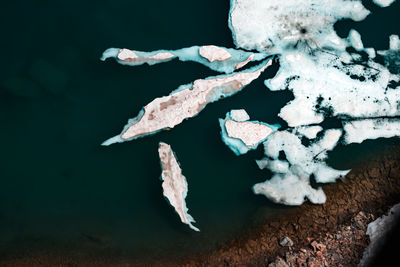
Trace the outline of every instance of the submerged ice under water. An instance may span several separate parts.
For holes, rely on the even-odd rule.
[[[365,19],[370,12],[365,8],[359,0],[332,0],[326,1],[314,0],[298,1],[232,0],[229,18],[229,24],[237,50],[222,48],[233,57],[222,57],[215,63],[201,55],[198,47],[186,48],[179,50],[162,50],[151,52],[136,52],[135,56],[141,58],[139,64],[146,63],[153,64],[155,56],[161,53],[165,56],[160,62],[164,62],[175,57],[185,61],[189,60],[201,63],[214,70],[227,73],[218,77],[221,81],[232,76],[232,72],[237,69],[238,63],[262,59],[268,56],[278,56],[280,67],[276,76],[265,81],[266,86],[270,91],[289,90],[293,92],[294,98],[281,109],[279,116],[288,123],[286,128],[276,129],[264,139],[265,158],[256,161],[261,169],[265,168],[274,174],[272,178],[253,187],[254,193],[264,195],[272,201],[288,205],[300,205],[307,199],[314,203],[323,203],[327,200],[322,188],[313,188],[310,181],[313,176],[318,183],[330,183],[346,175],[348,171],[335,170],[326,164],[327,152],[333,149],[340,141],[344,144],[359,143],[367,139],[375,139],[381,137],[400,136],[400,78],[397,65],[400,52],[400,42],[397,36],[391,36],[388,50],[375,52],[375,48],[364,48],[360,34],[352,29],[347,38],[340,38],[336,33],[333,26],[338,20],[347,19],[358,21]],[[113,57],[123,64],[138,65],[124,61],[127,57],[120,54],[127,50],[111,49],[105,52],[103,58]],[[329,129],[322,123],[329,118],[336,118],[341,122],[342,128]],[[235,152],[240,145],[246,145],[238,138],[235,142],[224,142]],[[222,83],[221,88],[229,91],[237,85]],[[374,1],[381,6],[390,5],[391,1]],[[383,64],[376,61],[376,53],[384,58]],[[239,49],[259,51],[254,54]],[[192,101],[190,96],[179,101]],[[141,117],[128,125],[140,122]],[[175,114],[163,114],[168,117]],[[205,98],[205,102],[213,100]]]

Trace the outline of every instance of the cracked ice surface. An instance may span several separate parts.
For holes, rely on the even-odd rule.
[[[246,111],[243,109],[238,110],[233,110],[227,113],[225,119],[219,119],[221,130],[222,139],[227,146],[237,155],[245,154],[250,150],[256,149],[260,143],[267,139],[270,134],[275,131],[281,126],[277,125],[270,125],[262,122],[256,121],[248,121],[250,118]]]
[[[171,206],[173,206],[175,210],[178,214],[183,224],[188,224],[190,228],[196,231],[201,231],[191,224],[195,222],[192,216],[188,214],[188,209],[186,205],[185,199],[187,195],[188,189],[186,178],[182,175],[182,171],[177,160],[175,155],[171,148],[171,146],[165,143],[160,142],[158,150],[162,168],[162,172],[161,177],[163,181],[162,186],[163,190],[163,194],[168,200]]]

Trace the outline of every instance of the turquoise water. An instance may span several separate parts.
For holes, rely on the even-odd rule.
[[[270,92],[263,86],[263,79],[273,75],[277,68],[271,68],[239,94],[208,106],[200,115],[183,123],[172,130],[131,142],[104,147],[100,146],[101,142],[119,133],[128,118],[135,117],[142,106],[158,96],[166,95],[178,86],[216,73],[196,63],[173,61],[169,63],[152,66],[126,67],[112,61],[102,62],[98,59],[107,47],[126,47],[138,50],[177,49],[194,45],[211,44],[233,48],[231,34],[227,26],[229,2],[208,0],[196,3],[187,1],[98,1],[94,4],[86,4],[76,1],[15,1],[4,6],[5,16],[0,17],[2,30],[2,59],[0,79],[1,162],[0,169],[0,230],[1,257],[28,251],[43,251],[57,249],[87,253],[105,248],[123,257],[138,257],[173,256],[211,249],[235,236],[258,217],[271,218],[289,209],[252,194],[251,186],[266,179],[268,175],[258,170],[254,160],[262,156],[262,148],[237,158],[223,143],[220,137],[218,118],[224,118],[227,111],[236,108],[245,108],[253,120],[284,124],[276,115],[292,95],[287,92]],[[201,232],[197,234],[179,222],[179,218],[163,197],[159,177],[161,173],[157,151],[159,141],[170,143],[176,153],[189,184],[187,203],[190,213],[196,220]],[[362,35],[366,46],[373,45],[381,49],[387,48],[389,34],[398,32],[394,11],[384,13],[382,9],[372,19],[356,24]],[[380,149],[379,142],[354,151],[346,160],[349,150],[343,149],[332,163],[344,169],[361,158],[366,150],[373,154]],[[391,140],[387,145],[399,144],[397,140]],[[345,24],[339,29],[345,31]]]

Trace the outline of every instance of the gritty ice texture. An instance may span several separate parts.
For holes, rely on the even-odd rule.
[[[159,145],[158,151],[161,163],[162,168],[162,172],[161,176],[162,180],[163,195],[167,198],[171,206],[173,206],[175,210],[178,214],[183,224],[188,224],[190,228],[196,231],[201,231],[191,224],[195,222],[192,216],[188,214],[188,209],[186,205],[185,199],[187,195],[188,189],[186,178],[182,175],[182,171],[177,160],[175,155],[171,148],[171,146],[165,143],[161,142]]]
[[[119,64],[134,66],[141,65],[146,63],[150,65],[166,62],[176,58],[182,61],[193,61],[204,65],[215,71],[226,73],[230,73],[245,66],[249,61],[259,61],[264,59],[269,55],[265,53],[255,53],[229,48],[225,48],[212,45],[208,45],[206,46],[196,46],[174,50],[160,50],[149,52],[145,52],[127,49],[111,48],[107,49],[103,54],[101,58],[103,61],[109,58],[114,58]]]
[[[339,38],[334,30],[333,25],[337,20],[346,18],[358,21],[364,19],[369,13],[358,0],[305,0],[301,1],[295,0],[276,1],[272,0],[231,0],[231,7],[230,12],[229,25],[232,31],[235,44],[239,47],[250,50],[254,49],[259,51],[280,52],[292,47],[297,48],[302,47],[306,47],[311,49],[328,46],[345,47],[345,42]]]
[[[377,5],[381,7],[386,7],[390,6],[394,1],[395,3],[395,0],[373,0],[373,2]]]
[[[374,258],[380,251],[384,246],[386,242],[385,241],[389,238],[388,234],[398,225],[400,218],[400,203],[392,207],[389,212],[388,215],[384,215],[369,224],[368,225],[366,234],[370,237],[370,243],[364,252],[361,260],[358,266],[360,267],[369,266],[373,266]]]
[[[274,173],[273,177],[265,182],[254,185],[253,190],[256,194],[262,194],[274,202],[289,205],[299,205],[303,203],[307,197],[313,203],[320,204],[325,202],[326,198],[321,188],[314,189],[310,184],[310,178],[312,174],[318,183],[324,183],[333,182],[337,179],[346,175],[348,170],[343,171],[334,169],[326,165],[327,152],[334,148],[342,134],[341,129],[330,129],[325,131],[323,137],[313,142],[308,147],[302,144],[299,134],[295,134],[286,130],[274,132],[264,143],[264,149],[266,157],[256,162],[261,169],[267,168]],[[278,159],[283,151],[286,159]]]
[[[109,145],[116,142],[121,142],[152,134],[164,129],[170,129],[181,123],[184,120],[192,117],[198,114],[208,104],[230,96],[238,92],[254,80],[272,63],[270,59],[264,61],[259,65],[248,70],[228,75],[224,75],[196,80],[192,84],[184,85],[174,91],[168,96],[157,98],[152,101],[144,107],[137,117],[128,121],[128,123],[120,134],[105,141],[102,145]]]
[[[270,125],[262,122],[254,121],[247,121],[250,119],[249,116],[245,110],[241,109],[242,110],[233,110],[227,113],[225,119],[219,119],[221,129],[221,133],[222,139],[227,146],[237,155],[245,154],[250,150],[257,148],[259,144],[263,142],[271,133],[277,130],[281,126],[275,125]]]

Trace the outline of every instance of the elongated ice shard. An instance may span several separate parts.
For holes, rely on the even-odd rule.
[[[237,155],[245,154],[250,150],[257,148],[259,144],[266,140],[269,135],[280,127],[279,125],[269,125],[269,124],[257,121],[248,121],[249,117],[247,113],[244,109],[239,110],[233,110],[227,113],[225,119],[219,119],[221,130],[221,134],[223,142]]]
[[[155,133],[161,130],[174,127],[183,121],[196,115],[208,104],[233,95],[241,90],[247,85],[259,77],[262,72],[271,64],[271,60],[267,59],[257,66],[244,71],[228,75],[223,75],[196,80],[191,84],[181,86],[168,96],[157,98],[145,106],[136,118],[129,120],[128,123],[120,134],[105,141],[102,145],[108,145],[118,142],[122,142]]]
[[[183,224],[188,224],[190,228],[196,231],[201,231],[191,224],[195,222],[192,216],[188,213],[188,209],[186,205],[185,199],[187,195],[188,189],[186,178],[182,175],[182,171],[175,155],[171,148],[171,146],[165,143],[160,142],[158,150],[159,155],[162,168],[162,172],[161,177],[163,181],[162,185],[163,189],[163,194],[168,200],[171,206],[173,206],[175,210],[178,214]]]
[[[251,61],[259,61],[264,59],[270,54],[249,52],[241,50],[221,47],[213,45],[207,45],[205,46],[194,46],[177,50],[160,50],[149,52],[145,52],[127,49],[111,48],[107,49],[103,54],[101,58],[103,61],[109,58],[115,58],[120,64],[133,66],[145,64],[146,63],[150,65],[166,62],[176,58],[182,61],[193,61],[204,65],[215,71],[229,73],[241,68]]]

